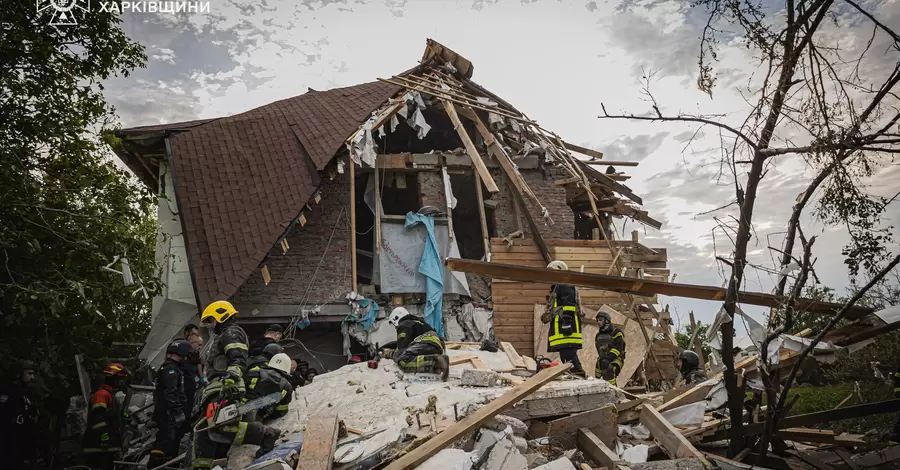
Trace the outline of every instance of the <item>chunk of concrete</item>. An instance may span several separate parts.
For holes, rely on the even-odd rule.
[[[443,449],[420,465],[415,468],[418,470],[445,470],[449,469],[456,470],[471,470],[473,467],[473,461],[472,454],[459,449]]]
[[[549,461],[546,456],[538,453],[527,453],[525,455],[529,470],[530,469],[534,469],[549,463]]]
[[[574,465],[569,458],[565,457],[561,457],[558,459],[553,461],[535,468],[532,470],[576,470]]]
[[[523,437],[528,430],[528,426],[523,421],[519,419],[504,415],[497,415],[483,425],[486,428],[499,431],[504,429],[508,426],[512,428],[514,435]]]
[[[502,384],[503,380],[498,373],[492,370],[470,369],[462,370],[461,381],[461,385],[465,386],[488,387],[495,387]]]
[[[524,437],[512,436],[512,441],[517,449],[523,454],[528,451],[528,441]]]
[[[604,405],[617,403],[619,398],[619,392],[605,381],[591,378],[587,380],[579,380],[576,386],[569,381],[559,381],[549,383],[510,409],[504,411],[505,415],[514,417],[523,421],[536,418],[567,415],[597,409]]]
[[[511,428],[507,427],[501,431],[497,431],[486,429],[482,429],[480,433],[476,433],[474,437],[477,437],[472,448],[473,453],[478,461],[486,453],[487,453],[499,442],[503,440],[512,441],[513,436]]]
[[[499,442],[492,448],[485,465],[482,469],[489,470],[519,470],[527,468],[527,462],[525,458],[515,447],[509,440],[504,439]]]

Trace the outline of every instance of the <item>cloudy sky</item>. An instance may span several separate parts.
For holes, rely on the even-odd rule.
[[[435,39],[470,59],[475,67],[474,79],[569,141],[604,151],[608,159],[641,161],[628,184],[643,197],[646,211],[663,223],[662,231],[619,222],[619,236],[637,228],[646,244],[668,248],[670,266],[678,282],[721,285],[724,279],[713,253],[728,254],[730,243],[721,231],[714,235],[715,217],[728,219],[729,210],[703,214],[734,200],[733,181],[728,173],[719,178],[719,133],[706,128],[688,145],[697,125],[599,120],[602,102],[610,113],[626,110],[642,114],[650,108],[641,93],[641,76],[655,71],[651,89],[664,113],[722,113],[727,121],[739,126],[749,107],[739,91],[759,78],[761,72],[745,48],[733,42],[724,44],[717,67],[719,78],[712,98],[695,87],[700,30],[705,18],[680,2],[652,1],[646,4],[572,0],[428,0],[288,1],[256,0],[249,2],[212,0],[209,13],[177,16],[145,13],[123,13],[125,31],[147,48],[148,65],[128,78],[110,81],[106,94],[117,109],[124,127],[230,115],[305,92],[310,88],[321,90],[386,78],[416,65],[428,37]],[[792,202],[812,175],[801,158],[793,155],[772,160],[761,189],[755,219],[756,238],[750,248],[753,262],[774,266],[767,245],[781,246],[777,233],[785,228]],[[840,252],[847,235],[840,229],[827,229],[808,217],[804,226],[807,234],[819,234],[817,271],[823,284],[842,290],[848,283]],[[863,46],[871,34],[871,25],[847,14],[828,27],[835,44],[850,51]],[[669,298],[674,315],[686,318],[691,309],[704,322],[713,319],[719,303]],[[869,181],[872,193],[891,195],[900,189],[900,167],[889,163]],[[875,0],[863,3],[886,24],[900,25],[900,0]],[[745,289],[770,291],[773,277],[754,269],[747,277]],[[882,46],[875,60],[861,71],[875,75],[898,56]],[[900,210],[894,204],[886,223],[896,223]]]

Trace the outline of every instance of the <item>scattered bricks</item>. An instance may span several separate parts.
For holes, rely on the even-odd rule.
[[[573,463],[566,457],[560,457],[560,458],[544,465],[539,466],[532,469],[534,470],[575,470]]]
[[[470,369],[466,369],[462,371],[461,381],[461,385],[465,386],[488,387],[493,387],[502,385],[503,381],[499,374],[492,370]]]
[[[508,426],[512,428],[514,435],[519,436],[524,436],[528,429],[528,427],[524,422],[519,419],[504,415],[497,415],[482,426],[486,428],[499,431],[504,429]]]

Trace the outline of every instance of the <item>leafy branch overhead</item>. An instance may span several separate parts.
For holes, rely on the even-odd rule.
[[[94,11],[77,24],[60,28],[51,26],[32,8],[23,8],[18,2],[3,2],[0,8],[5,30],[0,45],[0,86],[4,91],[0,96],[0,166],[0,321],[4,329],[0,345],[4,368],[16,367],[16,360],[29,359],[38,362],[41,380],[55,385],[45,389],[54,398],[69,397],[77,380],[73,355],[82,354],[90,361],[107,361],[111,342],[140,340],[149,323],[150,299],[132,286],[125,286],[122,277],[100,270],[118,256],[127,256],[131,270],[151,296],[158,290],[154,248],[156,228],[153,212],[157,198],[113,162],[105,136],[116,120],[103,96],[101,82],[114,75],[127,75],[146,61],[141,46],[129,40],[120,28],[118,15]]]

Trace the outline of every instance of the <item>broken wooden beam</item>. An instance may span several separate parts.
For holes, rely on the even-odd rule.
[[[779,420],[778,424],[780,428],[808,426],[833,421],[857,417],[863,417],[878,414],[892,413],[900,410],[900,398],[890,400],[870,403],[823,411],[785,417]],[[745,436],[755,435],[764,432],[765,426],[765,421],[744,426],[743,431]]]
[[[564,145],[566,149],[592,157],[599,159],[603,159],[603,153],[595,150],[590,149],[563,141],[563,145]]]
[[[609,404],[600,408],[570,415],[547,422],[536,421],[531,426],[528,433],[531,439],[542,437],[550,437],[561,443],[565,449],[574,448],[578,432],[582,428],[587,429],[599,437],[602,442],[608,446],[614,446],[618,430],[617,409],[614,404]]]
[[[605,160],[601,161],[593,161],[583,162],[589,165],[598,165],[619,166],[624,166],[635,167],[639,165],[639,162],[629,161],[610,161]]]
[[[442,99],[442,103],[446,112],[465,147],[478,174],[488,191],[493,194],[500,191],[493,179],[476,147],[467,133],[465,128],[460,120],[455,107],[451,102]]]
[[[606,445],[592,432],[586,428],[582,428],[578,430],[577,440],[578,448],[593,461],[602,465],[608,470],[614,470],[623,468],[619,464],[620,460],[619,456]]]
[[[505,280],[537,283],[564,284],[643,296],[664,295],[719,301],[724,300],[726,289],[717,287],[674,283],[599,274],[582,273],[575,271],[563,271],[543,268],[484,262],[471,260],[448,258],[445,265],[452,271],[474,273]],[[738,295],[741,303],[774,307],[781,305],[788,299],[776,295],[741,291]],[[797,299],[798,308],[812,313],[833,314],[842,308],[843,304],[816,301],[811,299]],[[855,319],[872,312],[871,308],[856,306],[849,308],[846,318]]]
[[[464,434],[480,426],[485,422],[516,403],[542,386],[570,369],[573,364],[565,364],[545,369],[509,391],[438,434],[417,448],[393,461],[385,470],[404,470],[414,468],[427,460],[442,449],[456,441]]]
[[[338,437],[339,423],[337,414],[314,414],[307,419],[302,450],[303,456],[295,469],[299,470],[331,470],[333,465],[335,445]]]
[[[650,432],[653,437],[671,454],[673,458],[695,458],[705,461],[704,455],[700,452],[670,423],[650,404],[645,403],[642,407],[640,421]]]

